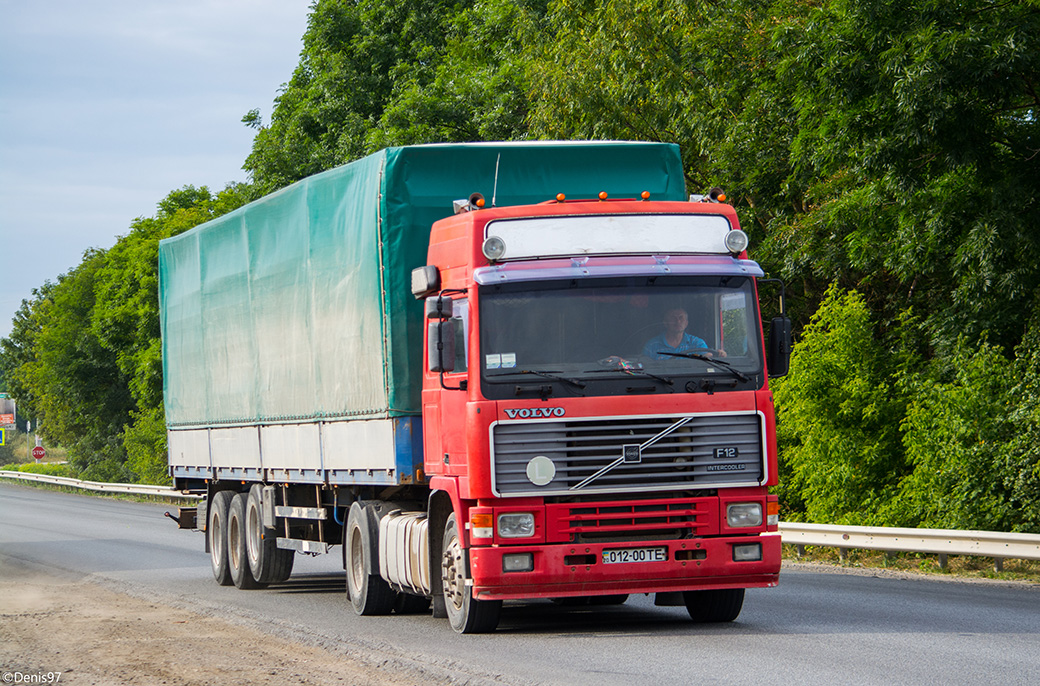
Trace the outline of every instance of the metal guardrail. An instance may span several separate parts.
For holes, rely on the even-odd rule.
[[[1040,535],[978,531],[832,525],[790,522],[781,522],[779,526],[782,542],[796,546],[801,555],[807,545],[838,548],[843,558],[849,549],[861,549],[891,552],[912,552],[938,554],[941,567],[945,568],[948,555],[968,555],[993,558],[995,568],[1000,572],[1003,559],[1040,560]],[[92,482],[69,478],[4,470],[0,470],[0,478],[28,480],[99,492],[118,493],[198,500],[201,496],[187,495],[171,487],[146,485]]]
[[[6,470],[0,470],[0,478],[39,482],[97,492],[152,496],[190,500],[199,500],[199,496],[184,494],[172,487],[149,485],[117,483],[106,483],[80,480],[71,478]]]
[[[1003,559],[1040,560],[1040,534],[1007,533],[980,531],[829,525],[791,522],[781,522],[779,526],[783,543],[795,545],[801,555],[805,546],[810,545],[838,548],[843,559],[848,549],[862,549],[892,552],[914,552],[938,554],[941,568],[946,568],[948,555],[968,555],[993,558],[995,570],[1001,571]]]

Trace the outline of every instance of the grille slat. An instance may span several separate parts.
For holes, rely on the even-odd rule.
[[[493,427],[493,469],[496,491],[502,495],[535,495],[632,490],[664,490],[738,483],[761,483],[763,476],[762,419],[757,412],[696,415],[677,427],[686,417],[627,417],[612,419],[500,422]],[[528,462],[538,455],[552,460],[555,471],[553,479],[545,486],[537,486],[528,479]],[[638,462],[622,462],[581,487],[574,488],[605,467],[623,458],[623,446],[644,446],[640,451]],[[731,453],[716,459],[716,449],[736,450],[736,457]]]

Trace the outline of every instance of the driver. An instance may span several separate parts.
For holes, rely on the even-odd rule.
[[[642,355],[647,358],[655,360],[675,359],[662,353],[684,353],[699,352],[709,356],[717,351],[720,356],[725,357],[725,352],[711,350],[703,339],[685,332],[688,322],[687,312],[681,308],[674,308],[665,312],[663,320],[665,331],[648,341],[643,348]]]

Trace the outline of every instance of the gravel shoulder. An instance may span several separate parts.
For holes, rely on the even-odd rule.
[[[4,683],[51,683],[81,685],[205,685],[235,683],[262,686],[288,684],[322,685],[337,684],[381,685],[415,683],[448,683],[434,675],[402,671],[399,665],[381,667],[377,656],[367,655],[354,657],[318,647],[293,642],[218,618],[127,595],[88,580],[74,580],[31,569],[0,555],[0,675]]]

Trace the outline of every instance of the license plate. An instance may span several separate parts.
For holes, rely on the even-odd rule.
[[[630,548],[602,550],[602,562],[605,564],[622,563],[634,563],[667,561],[667,549],[664,547],[649,547],[645,548]]]

